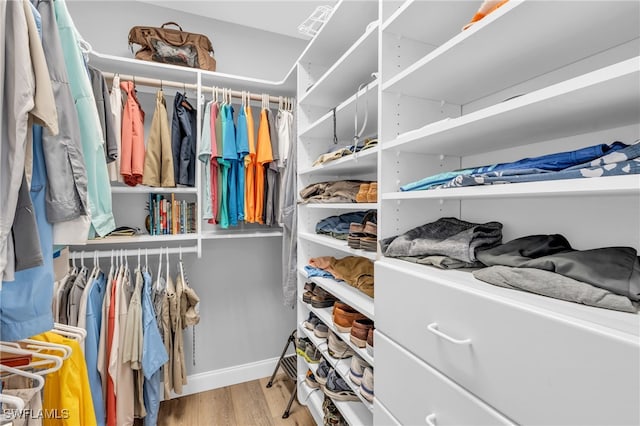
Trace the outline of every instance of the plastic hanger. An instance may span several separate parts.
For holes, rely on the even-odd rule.
[[[46,354],[31,350],[24,349],[20,347],[11,346],[7,344],[9,342],[0,342],[0,348],[3,352],[23,355],[28,354],[43,360],[32,362],[27,365],[18,367],[11,367],[17,370],[27,369],[32,370],[36,367],[44,366],[52,363],[55,365],[47,369],[35,371],[35,374],[40,375],[45,375],[57,371],[62,365],[64,358],[50,354]],[[55,350],[56,348],[45,345],[33,345],[36,346],[48,346],[44,350]],[[33,341],[37,343],[49,343],[47,342]],[[70,350],[72,348],[66,347]]]
[[[45,379],[40,375],[32,373],[15,368],[0,364],[0,371],[5,372],[11,373],[11,375],[16,375],[24,377],[31,379],[36,382],[35,390],[39,392],[43,389],[45,383]],[[4,397],[11,396],[9,395],[3,395]],[[21,401],[23,399],[17,398]]]
[[[159,252],[158,268],[156,280],[156,290],[160,290],[159,289],[158,287],[161,281],[161,276],[162,256],[162,247],[160,247]]]
[[[167,278],[165,284],[165,290],[168,290],[168,284],[170,277],[170,263],[169,254],[169,250],[167,247],[166,258],[166,274]]]
[[[21,398],[14,396],[2,394],[0,392],[0,402],[3,406],[5,405],[9,405],[13,406],[16,411],[19,412],[23,412],[25,405],[25,403]]]
[[[54,327],[51,331],[55,332],[61,335],[72,338],[75,340],[82,341],[86,338],[87,334],[86,330],[82,328],[68,325],[60,323],[54,323]]]

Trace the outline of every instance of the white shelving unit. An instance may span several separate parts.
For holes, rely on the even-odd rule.
[[[342,180],[377,181],[380,150],[379,145],[314,167],[313,163],[320,155],[358,142],[362,144],[365,138],[377,138],[378,128],[379,82],[377,78],[379,55],[379,26],[377,2],[362,2],[340,1],[329,20],[312,41],[298,62],[298,190],[316,182]],[[374,318],[373,299],[346,283],[324,278],[308,278],[304,268],[309,258],[320,256],[359,256],[375,262],[378,253],[349,248],[346,241],[315,233],[315,225],[324,218],[351,212],[378,209],[379,203],[311,203],[298,205],[298,293],[302,294],[304,282],[311,281],[370,318]],[[364,399],[348,377],[350,359],[338,362],[338,372],[359,396],[359,401],[347,402],[335,401],[335,405],[350,425],[369,425],[373,423],[373,405]],[[309,312],[315,312],[332,330],[364,359],[373,366],[373,358],[350,342],[348,333],[338,333],[332,321],[330,309],[316,309],[298,300],[298,335],[306,335],[316,344],[323,343],[301,325]],[[299,375],[309,367],[299,356]],[[318,409],[311,406],[322,402],[309,398],[307,402],[312,412]],[[319,349],[330,360],[325,342]],[[299,384],[298,393],[304,394],[308,386]],[[357,132],[361,132],[361,140],[353,139]]]

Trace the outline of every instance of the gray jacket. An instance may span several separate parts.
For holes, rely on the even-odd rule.
[[[47,213],[47,218],[51,223],[64,222],[86,215],[88,211],[87,174],[81,144],[79,123],[72,95],[60,40],[52,0],[33,0],[42,17],[43,47],[53,88],[59,123],[59,133],[55,136],[48,131],[43,131],[43,144],[45,161],[48,174],[46,203]]]
[[[120,130],[116,128],[111,108],[110,96],[107,83],[101,71],[88,65],[88,69],[99,118],[105,142],[104,146],[106,162],[109,163],[115,161],[118,155],[117,139],[116,132]]]

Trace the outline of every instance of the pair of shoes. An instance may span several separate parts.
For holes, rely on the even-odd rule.
[[[326,308],[332,306],[338,299],[330,293],[325,290],[319,286],[316,285],[313,291],[310,301],[311,305],[315,308]]]
[[[305,381],[309,387],[313,388],[311,389],[316,389],[320,388],[320,385],[316,379],[313,373],[309,368],[306,374]]]
[[[359,390],[360,394],[369,402],[373,402],[374,394],[374,375],[372,367],[367,366],[364,370]]]
[[[331,399],[325,395],[325,397],[322,406],[324,416],[323,423],[324,426],[346,426],[348,425],[335,405]]]
[[[376,203],[378,200],[378,186],[377,182],[371,182],[368,193],[367,194],[367,202],[370,203]]]
[[[296,339],[296,353],[301,356],[309,363],[318,363],[322,357],[320,352],[313,344],[309,339],[305,338],[301,339]]]
[[[377,182],[372,182],[368,183],[362,183],[360,186],[359,191],[356,195],[356,203],[373,203],[377,202],[378,195],[377,192]]]
[[[311,299],[313,295],[313,291],[316,285],[315,283],[311,282],[306,282],[304,286],[303,301],[305,303],[311,303]]]
[[[362,223],[351,223],[349,229],[349,234],[347,238],[348,247],[356,249],[364,249],[363,244],[366,240],[366,247],[375,246],[373,251],[377,251],[377,210],[370,210],[365,215],[361,222]]]
[[[332,315],[334,323],[339,332],[346,333],[350,333],[352,327],[353,321],[361,319],[366,319],[367,317],[356,310],[350,306],[341,302],[337,301],[333,306],[333,311]]]
[[[341,359],[350,357],[354,355],[354,351],[348,346],[346,342],[342,341],[336,334],[329,330],[328,337],[328,352],[330,356],[337,359]]]
[[[373,347],[374,345],[373,341],[374,333],[374,328],[371,328],[368,332],[366,343],[366,350],[369,355],[373,357],[374,355]]]
[[[373,330],[374,326],[374,322],[368,318],[361,318],[353,321],[350,333],[350,341],[355,344],[359,348],[365,348],[369,333]]]
[[[328,326],[323,323],[317,316],[314,312],[310,312],[308,318],[303,322],[303,326],[307,329],[314,332],[314,335],[320,338],[327,338],[328,332]]]
[[[351,363],[349,373],[349,378],[351,382],[359,386],[362,380],[365,368],[369,366],[360,356],[354,355],[351,360]]]
[[[316,373],[315,377],[317,382],[322,386],[326,385],[327,378],[329,374],[333,369],[330,365],[327,360],[323,358],[316,369]]]
[[[326,383],[322,389],[326,395],[334,400],[339,401],[356,401],[359,399],[355,393],[344,380],[343,378],[339,376],[335,370],[332,370],[328,375]]]

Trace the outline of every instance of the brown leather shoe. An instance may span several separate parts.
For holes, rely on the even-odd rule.
[[[341,302],[335,302],[333,310],[333,321],[336,327],[340,332],[345,333],[349,333],[351,330],[352,324],[354,320],[363,319],[367,317],[353,308]]]
[[[365,348],[368,335],[370,330],[373,330],[374,326],[374,321],[366,318],[353,321],[351,330],[350,335],[350,341],[360,348]]]
[[[305,303],[311,303],[311,299],[313,295],[313,291],[315,287],[315,283],[311,282],[306,282],[304,286],[303,301]]]
[[[326,291],[319,286],[316,285],[313,291],[310,302],[313,307],[318,308],[326,308],[332,306],[338,299],[330,293]]]
[[[377,190],[378,186],[377,182],[372,182],[369,187],[369,190],[367,194],[367,202],[372,203],[376,203],[378,198],[378,192]]]
[[[368,183],[364,183],[360,185],[359,191],[356,195],[356,202],[361,203],[366,203],[368,199],[368,193],[370,189],[370,184]]]

